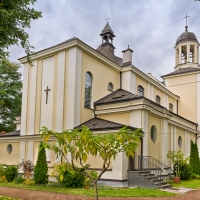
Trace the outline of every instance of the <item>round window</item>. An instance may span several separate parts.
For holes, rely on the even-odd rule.
[[[11,154],[11,153],[13,149],[12,145],[10,144],[8,144],[7,147],[7,153],[10,154]]]
[[[152,126],[150,132],[151,139],[155,144],[155,142],[157,138],[157,131],[155,126]]]
[[[182,144],[182,137],[180,135],[178,138],[178,145],[181,150]]]

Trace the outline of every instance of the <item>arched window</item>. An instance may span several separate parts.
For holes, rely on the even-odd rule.
[[[161,98],[157,95],[156,96],[156,103],[159,104],[160,104],[160,102]]]
[[[178,145],[181,150],[182,144],[182,137],[180,135],[178,138]]]
[[[138,96],[144,96],[144,88],[143,87],[139,85],[138,88]]]
[[[91,108],[92,92],[92,77],[90,72],[87,72],[85,76],[85,96],[84,107],[89,108]]]
[[[169,107],[169,109],[172,113],[173,111],[173,106],[170,102]]]
[[[155,126],[154,125],[151,127],[150,134],[151,140],[152,140],[154,144],[157,138],[157,131]]]
[[[108,85],[108,90],[113,92],[114,88],[114,86],[110,81]]]

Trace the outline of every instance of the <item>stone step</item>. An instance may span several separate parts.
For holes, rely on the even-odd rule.
[[[154,174],[150,173],[146,173],[142,174],[143,173],[139,174],[143,176],[149,177],[156,176]]]
[[[167,181],[163,181],[161,182],[154,182],[154,184],[159,186],[162,185],[167,185]]]
[[[164,185],[158,186],[158,188],[167,189],[167,188],[171,188],[173,186],[170,184],[166,184]]]

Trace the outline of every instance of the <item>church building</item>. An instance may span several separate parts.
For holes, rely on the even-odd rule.
[[[0,163],[13,164],[29,159],[35,164],[37,159],[38,151],[38,145],[41,140],[39,132],[43,125],[54,131],[61,132],[67,129],[72,129],[85,124],[96,134],[109,133],[114,133],[127,124],[131,129],[142,128],[144,135],[138,148],[136,154],[140,158],[144,157],[152,159],[147,161],[161,163],[165,166],[170,166],[170,162],[165,155],[171,150],[181,150],[185,157],[190,156],[190,147],[191,141],[196,142],[200,148],[200,139],[198,139],[200,134],[200,77],[199,54],[199,43],[195,34],[189,31],[187,25],[184,32],[177,39],[174,46],[175,56],[174,71],[162,76],[163,80],[162,83],[153,77],[151,73],[146,74],[134,65],[134,53],[130,46],[122,52],[121,58],[115,55],[114,39],[115,35],[108,22],[100,34],[102,42],[97,49],[94,49],[79,39],[74,37],[59,44],[40,51],[31,56],[34,66],[32,67],[28,64],[26,56],[18,60],[24,65],[23,78],[23,86],[22,107],[21,116],[16,117],[15,122],[17,126],[16,131],[0,135]],[[101,181],[111,185],[127,186],[129,177],[127,171],[133,167],[132,160],[128,159],[125,154],[121,153],[113,160],[109,170],[103,174]],[[51,151],[47,151],[47,160],[49,167],[60,160]],[[98,171],[101,166],[101,160],[98,158],[88,158],[92,168]],[[52,138],[49,142],[56,143]]]

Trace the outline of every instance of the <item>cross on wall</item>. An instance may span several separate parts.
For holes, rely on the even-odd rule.
[[[47,90],[46,88],[44,91],[46,92],[46,105],[48,102],[48,94],[51,89],[49,89],[47,85]]]

